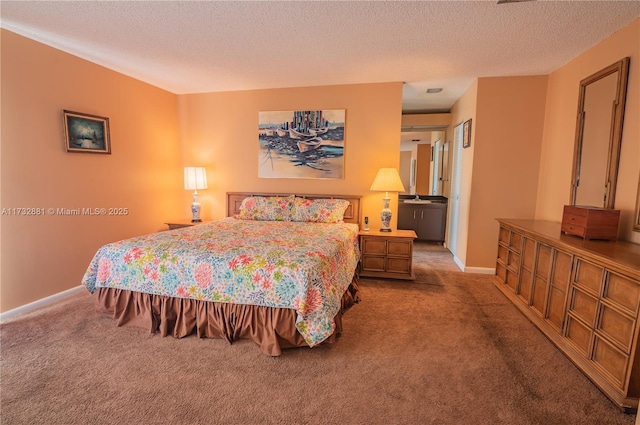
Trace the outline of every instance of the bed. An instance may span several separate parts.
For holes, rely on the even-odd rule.
[[[279,356],[285,348],[330,344],[342,332],[342,315],[358,301],[357,266],[359,259],[358,235],[361,197],[351,196],[227,193],[227,218],[208,223],[146,235],[104,245],[96,252],[81,282],[95,297],[99,310],[111,315],[118,326],[139,326],[164,336],[185,337],[194,333],[203,338],[225,338],[229,343],[241,339],[253,340],[266,355]]]

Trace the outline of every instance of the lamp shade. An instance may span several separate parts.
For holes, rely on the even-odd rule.
[[[398,172],[396,168],[380,168],[370,188],[371,191],[398,192],[404,192],[404,187]]]
[[[184,186],[185,190],[190,190],[207,189],[207,184],[206,169],[203,167],[184,167]]]

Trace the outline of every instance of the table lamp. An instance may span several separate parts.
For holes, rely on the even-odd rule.
[[[201,222],[200,213],[200,205],[198,201],[198,189],[207,189],[207,184],[206,169],[203,167],[184,167],[184,186],[185,190],[194,190],[193,197],[193,202],[191,207],[192,215],[192,222]]]
[[[381,191],[385,192],[385,196],[383,199],[383,208],[381,211],[381,221],[382,223],[380,231],[383,232],[391,232],[390,224],[392,213],[389,207],[390,199],[388,193],[391,192],[404,192],[404,188],[397,169],[393,168],[381,168],[377,173],[370,189],[372,191]]]

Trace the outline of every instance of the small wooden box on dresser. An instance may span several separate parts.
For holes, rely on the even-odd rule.
[[[360,245],[361,253],[360,276],[367,277],[402,279],[414,280],[415,278],[412,268],[412,261],[413,241],[416,237],[415,231],[411,230],[398,230],[390,232],[372,231],[360,231]]]
[[[620,211],[618,210],[609,209],[586,206],[575,206],[565,205],[563,210],[562,227],[562,231],[568,234],[579,236],[587,240],[595,239],[606,240],[616,240],[618,228]]]
[[[533,220],[516,220],[498,219],[500,224],[495,285],[535,325],[606,395],[623,411],[632,412],[637,411],[640,394],[640,327],[638,323],[640,311],[640,245],[618,241],[590,241],[561,233],[561,223]]]

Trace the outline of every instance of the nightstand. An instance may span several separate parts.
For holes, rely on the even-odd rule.
[[[189,219],[186,219],[182,220],[176,220],[164,223],[169,227],[169,231],[170,230],[186,227],[189,227],[200,224],[211,222],[211,220],[204,220],[200,222],[193,222]]]
[[[413,241],[417,236],[414,230],[397,230],[390,232],[370,231],[359,231],[361,253],[360,276],[365,277],[387,278],[411,280],[415,279],[412,267],[412,261]]]

